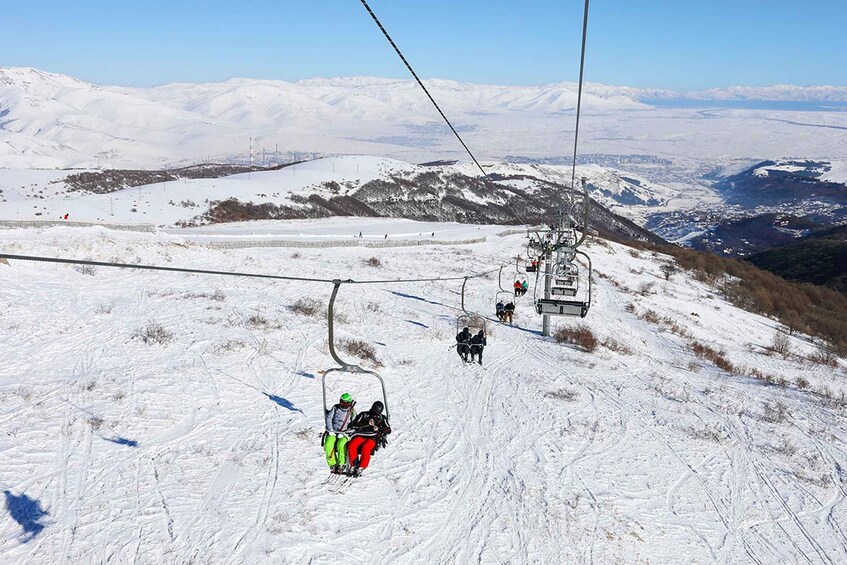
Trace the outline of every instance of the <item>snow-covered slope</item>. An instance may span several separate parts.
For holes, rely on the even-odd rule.
[[[837,396],[845,392],[845,371],[762,354],[775,334],[775,322],[731,307],[712,290],[681,273],[665,281],[658,270],[664,258],[595,242],[588,249],[597,270],[594,305],[584,321],[603,343],[592,354],[541,337],[528,297],[518,303],[516,328],[491,323],[484,366],[462,366],[452,350],[459,282],[341,287],[339,337],[372,344],[386,382],[393,432],[361,479],[344,485],[329,481],[318,437],[323,427],[320,371],[330,367],[323,314],[302,315],[288,308],[300,299],[327,300],[330,285],[99,269],[84,273],[64,266],[15,262],[0,266],[0,477],[7,511],[0,523],[0,561],[11,563],[100,562],[300,563],[342,561],[378,563],[701,563],[838,563],[847,560],[845,474],[847,419]],[[176,236],[65,228],[0,231],[2,251],[316,277],[357,279],[456,276],[508,262],[525,244],[520,236],[490,237],[481,245],[384,249],[214,250]],[[693,340],[722,350],[738,372],[785,380],[786,387],[723,371],[692,353]],[[330,400],[349,390],[364,407],[377,397],[375,383],[360,376],[329,383]],[[487,315],[493,308],[497,279],[470,280],[466,306]],[[369,219],[348,219],[345,233],[369,230]],[[789,346],[800,355],[812,351],[805,338],[793,336]],[[161,343],[144,343],[142,332],[161,325]],[[382,267],[367,264],[376,255]]]
[[[247,173],[212,179],[189,179],[141,186],[104,194],[69,191],[59,172],[0,170],[0,200],[0,220],[58,219],[68,213],[70,220],[94,222],[174,224],[194,221],[209,209],[210,202],[235,198],[242,202],[301,208],[311,195],[329,199],[338,196],[355,196],[372,181],[414,180],[422,175],[437,176],[449,184],[481,177],[474,164],[465,162],[435,166],[422,166],[401,161],[370,156],[348,156],[314,160],[278,170]],[[640,221],[652,210],[666,209],[669,201],[679,195],[679,191],[647,180],[640,176],[597,166],[578,166],[577,178],[585,177],[593,199],[613,211]],[[545,196],[571,185],[571,167],[544,165],[522,165],[497,162],[485,164],[487,173],[497,180],[496,186],[517,188],[534,197]],[[453,197],[481,205],[502,202],[501,195],[455,187]],[[414,200],[408,185],[394,185],[388,198],[395,201]],[[415,217],[410,210],[405,216]]]

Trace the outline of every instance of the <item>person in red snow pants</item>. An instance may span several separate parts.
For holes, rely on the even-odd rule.
[[[376,441],[372,438],[360,436],[356,436],[349,441],[347,448],[348,449],[349,461],[355,461],[357,456],[360,454],[358,464],[358,468],[365,469],[368,467],[371,455],[376,445]]]

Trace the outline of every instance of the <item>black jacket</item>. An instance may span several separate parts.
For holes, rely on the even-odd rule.
[[[487,340],[485,336],[475,335],[471,340],[471,346],[482,347],[487,345]]]
[[[505,309],[506,312],[513,312],[515,311],[515,307],[514,303],[509,302],[511,303],[506,304]]]
[[[467,332],[461,331],[456,337],[457,344],[458,343],[468,343],[470,342],[472,337],[470,333],[471,332]]]
[[[369,411],[365,411],[356,416],[350,424],[348,428],[352,433],[353,436],[373,437],[378,442],[382,437],[391,433],[391,429],[386,419],[383,415],[374,416]]]

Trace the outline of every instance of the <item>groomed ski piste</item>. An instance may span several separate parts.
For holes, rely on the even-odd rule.
[[[325,310],[332,285],[9,261],[0,267],[0,477],[6,511],[0,522],[0,562],[9,563],[844,563],[847,559],[845,408],[833,399],[844,393],[845,371],[800,359],[814,350],[804,336],[790,336],[793,357],[766,354],[779,324],[728,305],[715,290],[680,272],[666,281],[659,268],[668,258],[590,237],[588,248],[595,266],[594,304],[584,321],[601,343],[593,352],[542,337],[530,294],[518,301],[514,328],[491,322],[483,366],[461,364],[453,346],[462,281],[388,285],[341,286],[337,337],[372,345],[387,387],[393,432],[360,479],[330,478],[319,441],[323,426],[320,371],[336,366],[328,355]],[[385,248],[217,249],[176,233],[126,233],[98,227],[0,230],[2,252],[322,278],[375,279],[462,276],[495,268],[523,252],[523,235],[496,236],[503,226],[488,226],[481,244]],[[363,410],[379,397],[377,383],[360,375],[329,381],[330,401],[349,391]],[[498,281],[493,275],[468,281],[467,308],[491,317]],[[695,340],[725,353],[737,374],[727,373],[692,352]],[[369,231],[371,219],[327,221],[327,233]],[[783,387],[741,374],[755,370],[786,382]],[[455,239],[479,237],[478,226],[467,226]],[[339,346],[341,356],[376,369]],[[502,282],[507,289],[515,269],[506,266]],[[580,320],[554,319],[555,326],[573,326]]]

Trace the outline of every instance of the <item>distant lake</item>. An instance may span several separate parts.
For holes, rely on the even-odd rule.
[[[834,112],[847,112],[847,102],[811,101],[782,101],[760,100],[701,100],[687,99],[661,100],[643,99],[643,103],[662,108],[717,108],[763,110]]]

